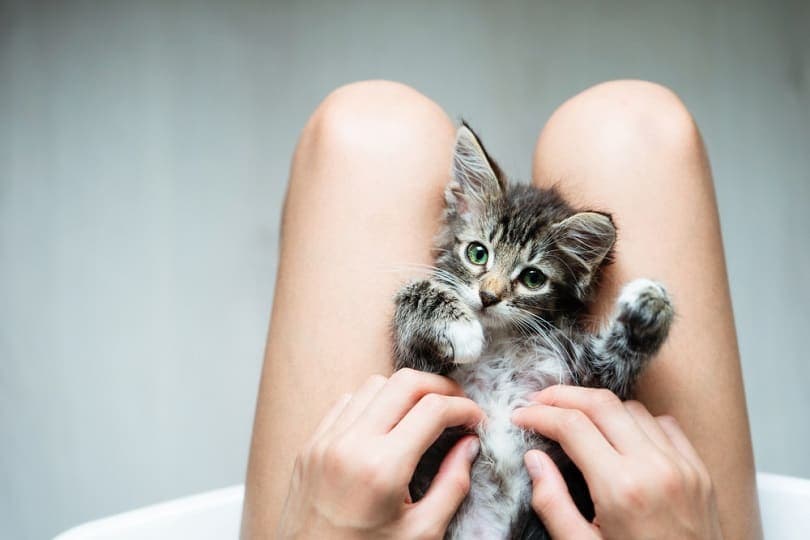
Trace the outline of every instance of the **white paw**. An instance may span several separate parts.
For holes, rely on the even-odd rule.
[[[630,282],[623,287],[618,300],[619,305],[631,306],[636,305],[643,294],[647,294],[652,296],[667,299],[668,295],[665,288],[660,283],[644,278],[640,278]]]
[[[482,326],[478,320],[468,321],[461,320],[448,323],[445,329],[445,335],[449,342],[452,349],[453,362],[457,364],[467,364],[475,361],[480,357],[483,350],[485,341]]]

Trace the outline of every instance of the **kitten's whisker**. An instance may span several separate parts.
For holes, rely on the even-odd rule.
[[[513,306],[517,311],[516,321],[520,321],[521,326],[525,327],[527,326],[535,330],[536,335],[542,334],[544,338],[552,347],[560,358],[562,364],[565,364],[565,368],[572,380],[576,380],[570,366],[575,360],[573,350],[576,350],[576,345],[571,338],[558,328],[541,316],[530,312],[517,306]],[[560,376],[560,382],[563,383],[562,370]],[[567,341],[569,348],[562,341],[562,339]]]
[[[544,345],[550,348],[552,354],[558,357],[560,361],[559,373],[557,378],[559,385],[576,379],[571,369],[571,364],[574,360],[571,351],[559,340],[560,336],[564,337],[571,342],[570,338],[561,333],[557,328],[552,326],[546,320],[518,307],[517,312],[513,322],[516,329],[527,337],[543,335],[543,339]],[[565,379],[566,372],[570,378]]]

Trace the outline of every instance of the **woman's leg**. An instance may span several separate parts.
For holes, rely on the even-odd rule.
[[[443,203],[442,191],[448,180],[455,127],[445,113],[431,100],[403,85],[379,80],[352,84],[336,90],[321,103],[303,130],[295,153],[283,215],[280,261],[268,341],[257,406],[247,480],[242,535],[253,538],[273,537],[284,501],[295,456],[329,406],[339,395],[357,387],[369,374],[391,372],[389,328],[395,290],[410,275],[401,268],[408,263],[431,263],[430,250]]]
[[[607,315],[621,285],[636,277],[649,277],[662,281],[673,295],[677,316],[668,341],[641,381],[638,396],[654,414],[668,413],[676,417],[710,469],[717,493],[722,526],[726,538],[756,538],[759,530],[754,467],[739,358],[711,172],[699,133],[687,109],[671,91],[655,84],[639,81],[618,81],[600,84],[570,99],[553,114],[538,139],[532,173],[537,185],[557,185],[573,203],[612,212],[618,229],[616,261],[606,274],[595,315]]]

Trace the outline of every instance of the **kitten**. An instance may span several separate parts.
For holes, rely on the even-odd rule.
[[[674,311],[664,287],[644,278],[625,285],[609,323],[594,335],[580,321],[594,295],[601,270],[610,259],[617,232],[609,214],[575,210],[554,190],[510,183],[466,123],[457,130],[451,180],[446,188],[443,224],[436,241],[436,263],[430,278],[409,284],[397,294],[393,328],[395,365],[447,375],[459,383],[488,416],[487,426],[477,428],[482,450],[472,468],[470,492],[448,528],[446,538],[549,538],[530,506],[531,482],[523,464],[523,454],[534,447],[550,453],[562,470],[580,510],[590,520],[594,511],[583,478],[555,443],[513,425],[509,418],[515,408],[528,405],[528,395],[550,385],[562,383],[610,389],[623,399],[627,399],[640,372],[666,339]],[[463,435],[463,429],[448,430],[423,457],[410,485],[413,500],[422,498],[448,449]]]

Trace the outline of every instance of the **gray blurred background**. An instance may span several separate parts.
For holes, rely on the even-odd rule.
[[[310,112],[333,87],[358,79],[387,78],[409,83],[440,103],[451,115],[471,119],[508,171],[527,177],[534,138],[550,112],[567,97],[601,80],[629,77],[652,79],[674,88],[692,110],[704,134],[715,172],[758,468],[765,471],[810,477],[810,367],[805,350],[810,305],[810,10],[806,1],[556,1],[528,2],[335,2],[1,2],[0,6],[0,538],[45,538],[76,523],[150,503],[243,481],[264,338],[273,294],[279,217],[291,151]]]

